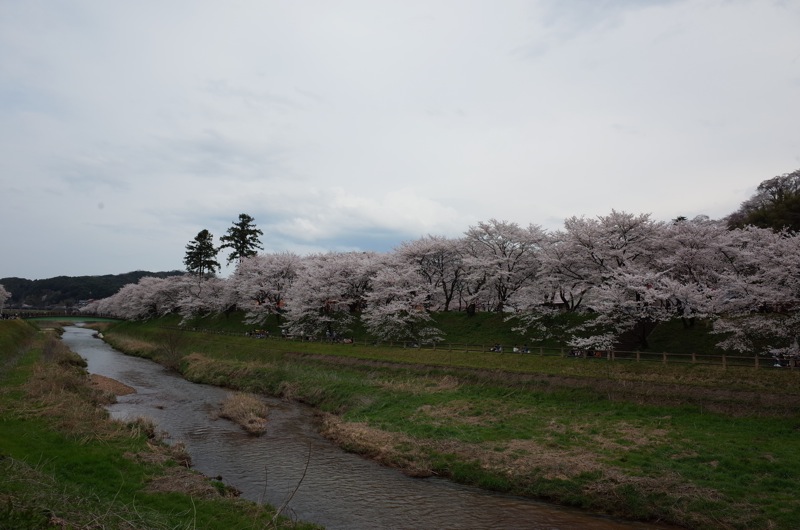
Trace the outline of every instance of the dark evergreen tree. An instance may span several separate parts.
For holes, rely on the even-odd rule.
[[[203,277],[207,274],[213,274],[220,269],[220,265],[216,259],[219,249],[215,248],[213,241],[213,236],[208,230],[204,229],[198,233],[196,237],[186,246],[186,252],[184,260],[187,271],[199,277]]]
[[[263,250],[259,238],[263,233],[260,229],[256,228],[253,217],[243,213],[239,215],[239,222],[234,222],[225,235],[220,238],[221,243],[220,250],[226,248],[232,249],[227,258],[228,265],[235,260],[240,261],[247,257],[253,256],[257,254],[257,249]]]

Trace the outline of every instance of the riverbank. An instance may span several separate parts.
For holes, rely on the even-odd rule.
[[[797,373],[714,371],[704,367],[638,366],[581,361],[597,372],[592,376],[575,376],[575,359],[543,359],[541,372],[532,363],[527,372],[465,368],[473,360],[451,351],[431,364],[391,361],[392,352],[348,349],[346,354],[303,353],[301,344],[188,333],[168,347],[156,340],[153,325],[128,323],[105,333],[116,348],[176,366],[190,380],[305,402],[319,409],[321,432],[340,445],[416,476],[438,475],[469,484],[639,520],[667,522],[691,528],[793,528],[800,517],[800,503],[795,495],[800,479],[796,450],[798,411]],[[558,361],[565,367],[558,374]]]
[[[224,485],[190,470],[188,457],[178,444],[171,446],[161,443],[153,425],[145,420],[123,423],[110,420],[103,406],[117,395],[133,389],[111,379],[87,376],[82,358],[68,350],[57,338],[55,331],[43,332],[22,321],[1,321],[0,326],[0,493],[0,528],[220,528],[318,528],[283,519],[273,522],[275,509],[236,498],[235,493]]]

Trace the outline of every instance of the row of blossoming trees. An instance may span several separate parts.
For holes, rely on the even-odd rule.
[[[535,225],[525,227],[495,219],[472,226],[459,238],[430,236],[402,244],[390,253],[338,252],[300,256],[290,253],[265,253],[242,259],[229,279],[193,275],[165,278],[143,278],[139,283],[127,285],[112,297],[94,302],[86,310],[131,319],[144,319],[177,312],[187,317],[243,309],[251,323],[261,323],[270,315],[279,314],[286,333],[308,336],[346,335],[357,318],[377,339],[428,342],[444,339],[430,314],[439,311],[499,311],[515,321],[520,332],[536,338],[555,331],[574,347],[610,348],[619,334],[645,322],[703,318],[713,320],[723,348],[743,351],[766,350],[796,353],[800,316],[800,238],[796,234],[752,227],[729,230],[724,223],[703,217],[665,222],[654,221],[649,215],[613,211],[597,218],[571,217],[561,230],[548,232]],[[561,311],[584,313],[591,316],[579,319],[554,318]]]

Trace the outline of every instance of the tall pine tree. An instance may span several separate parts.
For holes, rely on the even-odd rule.
[[[227,259],[228,264],[235,260],[240,261],[243,259],[257,254],[257,249],[263,250],[259,238],[263,233],[260,229],[256,228],[253,217],[243,213],[239,215],[239,222],[234,222],[225,235],[220,237],[222,244],[219,249],[230,248],[231,250]]]
[[[217,262],[216,257],[219,251],[213,244],[213,236],[208,230],[204,229],[198,233],[196,237],[186,246],[186,252],[184,260],[187,270],[195,276],[202,277],[208,274],[213,274],[220,269],[220,264]]]

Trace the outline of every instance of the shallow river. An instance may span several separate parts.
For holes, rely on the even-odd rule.
[[[118,403],[108,408],[112,416],[119,419],[150,418],[169,436],[168,441],[185,443],[195,469],[209,476],[217,477],[241,491],[244,498],[279,506],[289,500],[286,511],[291,516],[323,525],[329,529],[485,529],[489,528],[522,529],[627,529],[668,528],[664,526],[619,521],[517,497],[492,493],[435,478],[415,479],[340,449],[319,435],[314,429],[312,409],[275,399],[264,398],[270,408],[268,432],[260,437],[249,436],[230,421],[215,418],[215,412],[229,391],[216,387],[191,383],[146,360],[121,354],[94,336],[94,330],[72,326],[66,329],[62,339],[68,346],[87,360],[89,372],[113,378],[135,388],[137,393],[120,397]]]

